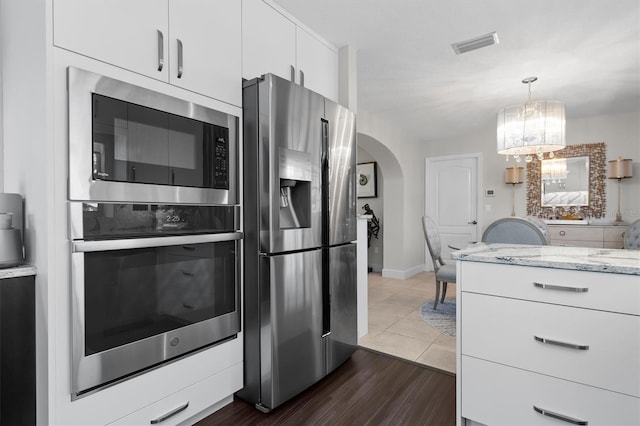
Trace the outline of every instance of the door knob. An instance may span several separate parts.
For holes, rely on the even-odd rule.
[[[470,224],[476,225],[477,223],[477,221],[475,220],[472,221],[467,223]]]

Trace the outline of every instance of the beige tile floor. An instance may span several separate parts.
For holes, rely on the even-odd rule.
[[[369,348],[450,372],[455,373],[456,369],[455,356],[455,338],[450,337],[429,326],[422,318],[420,312],[421,307],[426,301],[435,298],[435,284],[433,272],[422,272],[407,280],[400,280],[382,277],[380,273],[368,273],[368,334],[362,337],[359,342],[360,346]],[[455,300],[455,284],[449,284],[446,298]]]

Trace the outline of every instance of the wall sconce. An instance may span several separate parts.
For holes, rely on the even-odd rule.
[[[618,179],[618,200],[616,218],[613,225],[619,225],[623,223],[620,207],[620,200],[621,196],[620,187],[621,180],[625,178],[632,178],[632,159],[622,159],[622,157],[618,157],[616,160],[612,160],[608,162],[608,179]]]
[[[524,171],[523,167],[518,167],[514,166],[505,169],[505,183],[512,184],[512,211],[511,216],[515,216],[515,185],[523,183],[523,175]]]

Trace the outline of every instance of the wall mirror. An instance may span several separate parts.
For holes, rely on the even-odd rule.
[[[545,159],[541,161],[534,157],[533,161],[527,164],[527,215],[549,218],[553,215],[555,209],[577,212],[586,217],[595,218],[600,218],[604,217],[606,205],[605,181],[606,177],[606,146],[604,142],[570,145],[563,149],[555,152],[554,159]],[[558,179],[558,176],[563,177],[565,172],[565,162],[552,162],[552,160],[566,160],[566,178]]]
[[[589,206],[589,156],[579,156],[581,157],[545,159],[541,161],[541,206],[545,207],[564,206],[562,207],[581,206]]]

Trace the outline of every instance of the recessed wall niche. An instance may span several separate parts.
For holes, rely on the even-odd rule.
[[[567,158],[589,156],[589,206],[576,208],[584,217],[599,218],[604,217],[606,208],[606,192],[605,188],[606,170],[606,144],[602,142],[584,144],[570,145],[561,150],[555,152],[555,158]],[[541,187],[542,183],[541,168],[541,161],[534,156],[533,161],[527,164],[527,215],[533,216],[550,217],[554,210],[550,207],[541,207]]]

